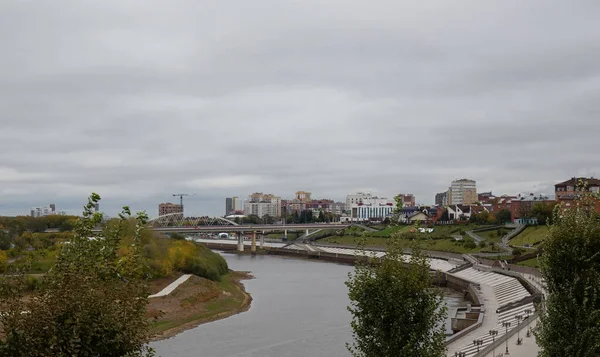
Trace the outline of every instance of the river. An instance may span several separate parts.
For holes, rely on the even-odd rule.
[[[151,344],[158,356],[167,357],[302,357],[311,356],[346,357],[350,356],[345,347],[352,339],[350,324],[351,317],[345,308],[348,304],[347,289],[344,283],[353,267],[344,265],[273,256],[256,256],[224,254],[230,268],[239,271],[250,271],[256,278],[244,281],[245,289],[254,297],[249,311],[221,320],[209,323],[184,332],[170,339],[156,342]],[[450,290],[443,290],[449,309],[466,304],[459,294]]]

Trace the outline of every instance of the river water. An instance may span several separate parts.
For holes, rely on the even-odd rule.
[[[209,323],[184,332],[170,339],[157,342],[151,344],[159,357],[304,357],[309,356],[346,357],[350,356],[345,347],[352,339],[350,324],[351,317],[345,308],[348,304],[347,289],[344,283],[353,267],[347,265],[295,259],[275,256],[256,256],[224,254],[230,268],[239,271],[250,271],[256,278],[244,281],[245,289],[254,297],[249,311],[221,320]],[[445,297],[449,309],[466,303],[458,293],[444,289]]]

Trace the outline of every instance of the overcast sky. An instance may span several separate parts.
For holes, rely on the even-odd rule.
[[[223,215],[225,197],[261,191],[289,197],[297,190],[313,191],[313,197],[343,200],[346,194],[361,189],[388,196],[401,192],[414,193],[419,203],[433,203],[435,193],[445,190],[454,178],[476,179],[479,191],[493,190],[494,194],[528,192],[552,193],[554,184],[576,175],[600,175],[600,0],[509,0],[349,1],[345,0],[137,1],[111,0],[86,1],[58,0],[31,1],[3,0],[0,7],[0,215],[26,214],[31,207],[56,203],[59,208],[76,214],[90,192],[101,193],[103,210],[112,216],[122,204],[155,216],[158,202],[179,200],[172,193],[196,193],[185,200],[187,213]]]

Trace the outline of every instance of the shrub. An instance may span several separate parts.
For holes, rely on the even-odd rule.
[[[473,249],[477,248],[477,247],[476,243],[472,241],[469,241],[464,243],[464,247],[468,249]]]

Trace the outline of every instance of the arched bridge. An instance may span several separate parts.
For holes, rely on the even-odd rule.
[[[238,232],[267,231],[302,230],[325,229],[331,228],[336,229],[342,229],[347,228],[350,224],[332,223],[280,224],[245,224],[241,225],[231,220],[220,217],[183,217],[181,213],[172,213],[152,219],[148,223],[155,231],[169,233],[177,232],[184,233],[215,232]]]
[[[185,217],[180,213],[171,213],[152,219],[147,223],[154,228],[181,227],[194,227],[205,226],[209,227],[216,226],[238,226],[237,223],[228,219],[220,217]]]

